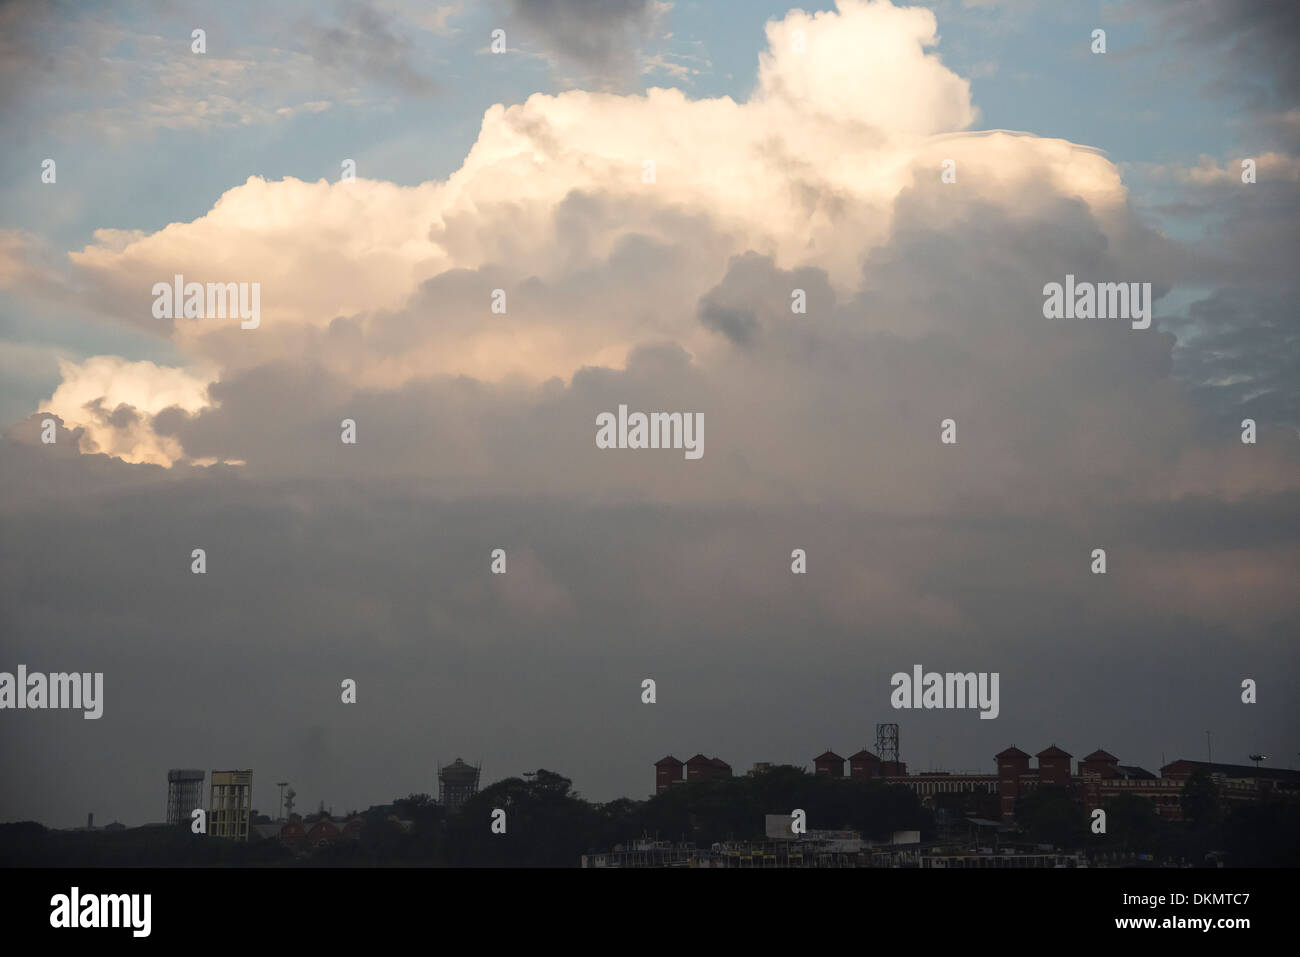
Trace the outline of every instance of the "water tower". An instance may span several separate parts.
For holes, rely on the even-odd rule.
[[[438,768],[437,774],[439,783],[439,801],[449,812],[457,809],[477,793],[479,785],[480,766],[470,766],[458,757],[452,764]]]
[[[189,824],[193,810],[204,806],[203,797],[204,771],[200,769],[173,769],[168,771],[168,793],[166,811],[166,823],[171,824]]]

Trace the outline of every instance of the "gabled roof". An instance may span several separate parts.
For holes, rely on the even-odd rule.
[[[858,752],[850,756],[849,761],[880,761],[879,757],[865,749],[863,749]]]
[[[683,763],[671,755],[667,755],[654,763],[656,767],[667,765],[677,766],[681,766]]]
[[[685,762],[687,765],[712,764],[711,759],[701,753],[698,753]]]
[[[715,767],[730,769],[731,767],[728,763],[717,757],[710,759],[710,764]]]
[[[1012,746],[994,756],[999,759],[1006,758],[1021,758],[1028,759],[1030,755],[1016,747]]]
[[[817,756],[813,761],[836,761],[843,762],[845,759],[834,753],[833,751],[828,750],[822,754]]]
[[[1157,778],[1157,775],[1143,768],[1136,766],[1118,765],[1117,770],[1118,776],[1129,779],[1142,780],[1153,780]]]
[[[1036,755],[1040,759],[1045,757],[1052,758],[1070,758],[1071,755],[1053,744]]]
[[[1100,761],[1118,763],[1118,758],[1100,749],[1098,749],[1085,757],[1083,761],[1093,762]]]

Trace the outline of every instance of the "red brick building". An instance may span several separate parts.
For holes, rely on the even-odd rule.
[[[881,763],[879,757],[863,748],[849,757],[850,777],[856,779],[874,779],[882,776]]]
[[[322,817],[308,827],[306,834],[306,841],[308,845],[315,847],[332,843],[340,837],[342,830],[327,817]]]
[[[1044,785],[1051,785],[1069,789],[1072,777],[1071,768],[1071,755],[1053,744],[1036,755],[1038,762],[1038,783]]]
[[[832,751],[828,750],[814,759],[815,775],[840,778],[844,777],[844,769],[845,759],[839,756]]]
[[[707,780],[732,777],[732,770],[729,764],[716,757],[710,759],[700,752],[685,762],[686,781]]]
[[[1030,755],[1013,746],[995,755],[1001,816],[1004,823],[1013,822],[1015,815],[1015,803],[1020,794],[1028,790],[1033,784],[1029,770]]]
[[[1041,785],[1065,788],[1089,813],[1121,795],[1130,794],[1150,801],[1161,818],[1173,821],[1182,820],[1181,792],[1188,777],[1199,771],[1211,776],[1225,806],[1258,801],[1272,794],[1300,796],[1300,771],[1179,760],[1162,767],[1160,777],[1140,767],[1120,764],[1117,757],[1099,748],[1079,761],[1077,773],[1072,772],[1072,755],[1054,744],[1036,754],[1037,768],[1031,768],[1031,755],[1013,745],[995,756],[996,774],[936,772],[909,774],[903,762],[884,762],[864,748],[849,757],[849,779],[881,780],[910,787],[928,807],[936,795],[972,793],[997,794],[1002,822],[1013,825],[1017,800]],[[707,780],[731,776],[731,767],[720,759],[697,754],[684,764],[670,755],[656,762],[656,793],[661,793],[677,782],[686,781]],[[814,775],[843,779],[845,759],[829,749],[813,759]]]
[[[655,794],[666,792],[673,784],[680,783],[683,779],[684,763],[669,754],[655,763],[656,773],[656,779]]]
[[[306,840],[307,830],[303,822],[296,818],[291,818],[280,828],[279,839],[286,844],[293,846],[297,845]]]

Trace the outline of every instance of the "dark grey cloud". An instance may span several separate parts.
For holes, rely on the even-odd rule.
[[[1294,304],[1300,297],[1300,280],[1294,267],[1295,251],[1300,244],[1300,183],[1289,175],[1287,157],[1260,161],[1257,183],[1241,184],[1239,158],[1227,161],[1227,178],[1206,183],[1180,182],[1176,209],[1158,209],[1184,228],[1191,223],[1201,236],[1178,246],[1180,256],[1170,261],[1170,276],[1196,296],[1189,304],[1167,310],[1161,323],[1179,339],[1173,355],[1176,377],[1188,383],[1199,403],[1226,426],[1247,417],[1300,428],[1300,324]]]
[[[650,793],[652,762],[664,753],[703,750],[744,769],[759,759],[805,763],[827,745],[851,748],[869,743],[875,721],[900,720],[909,764],[992,768],[991,755],[1009,743],[1056,741],[1078,755],[1101,744],[1133,764],[1201,754],[1203,727],[1214,728],[1217,753],[1284,749],[1296,716],[1296,662],[1285,625],[1300,611],[1294,591],[1247,588],[1216,618],[1143,592],[1142,568],[1174,563],[1192,548],[1225,569],[1242,567],[1243,548],[1295,572],[1295,544],[1277,530],[1298,516],[1293,493],[1246,504],[1177,503],[1119,514],[1025,518],[1011,510],[935,520],[904,519],[877,508],[613,505],[532,498],[450,498],[425,482],[321,477],[291,482],[253,481],[234,470],[188,470],[161,485],[146,481],[150,471],[85,455],[50,473],[42,447],[5,445],[0,471],[6,488],[37,472],[57,488],[57,504],[41,509],[0,506],[0,615],[6,663],[105,672],[106,708],[99,722],[54,712],[8,712],[0,726],[0,773],[24,786],[0,789],[0,818],[77,825],[88,811],[132,824],[161,817],[167,767],[253,767],[257,807],[273,808],[278,780],[292,781],[302,806],[360,807],[434,785],[434,765],[460,755],[483,762],[488,781],[541,764],[564,771],[593,799]],[[888,675],[914,664],[1001,672],[1002,716],[989,722],[968,713],[898,713],[887,707]],[[1086,573],[1087,546],[1103,538],[1111,549],[1112,575],[1103,581]],[[1261,704],[1243,709],[1234,691],[1243,675],[1260,679]],[[103,466],[134,477],[113,492],[93,473]],[[809,576],[789,575],[792,547],[808,549]],[[508,575],[487,574],[493,547],[508,549]],[[208,575],[189,574],[189,550],[207,548]],[[338,685],[348,676],[358,681],[358,704],[342,705]],[[639,703],[641,679],[658,681],[658,704]]]
[[[62,26],[79,12],[78,4],[67,2],[32,3],[21,0],[5,0],[0,6],[0,109],[20,108],[35,90],[55,82],[83,85],[102,75],[102,67],[96,69],[95,61],[106,54],[111,46],[111,33],[107,31],[84,33],[85,39],[93,41],[91,48],[67,49],[60,44]]]
[[[1186,78],[1204,93],[1232,97],[1275,142],[1262,144],[1266,149],[1281,146],[1294,150],[1300,143],[1300,122],[1295,112],[1300,108],[1300,63],[1294,53],[1300,38],[1300,5],[1284,0],[1205,0],[1183,3],[1165,3],[1158,0],[1139,0],[1135,8],[1151,18],[1150,32],[1159,46],[1178,51],[1178,58],[1196,65]]]
[[[1237,67],[1244,67],[1232,75],[1225,73],[1220,82],[1230,87],[1252,92],[1262,105],[1284,104],[1291,108],[1300,102],[1300,65],[1294,56],[1296,40],[1300,40],[1300,6],[1286,2],[1256,2],[1252,0],[1216,0],[1212,2],[1152,5],[1161,17],[1161,23],[1182,40],[1191,41],[1214,49]]]
[[[1276,292],[1229,286],[1191,304],[1186,315],[1175,322],[1181,337],[1175,357],[1179,374],[1190,382],[1199,399],[1230,426],[1245,418],[1287,424],[1300,430],[1300,324],[1296,322],[1294,306],[1300,287]]]
[[[566,68],[590,75],[600,86],[622,86],[639,73],[639,54],[660,16],[660,5],[652,0],[508,0],[514,21],[527,33],[529,41],[537,42]]]
[[[302,25],[302,39],[308,51],[319,66],[343,77],[355,76],[371,82],[395,86],[405,94],[416,96],[430,95],[437,90],[437,84],[420,63],[408,30],[372,5],[360,0],[350,0],[339,5],[335,19],[311,18]]]
[[[766,324],[794,321],[809,311],[827,313],[834,307],[835,297],[826,273],[821,269],[776,270],[771,258],[751,252],[732,260],[723,281],[701,298],[698,312],[700,323],[722,334],[737,345],[748,345]],[[795,290],[802,290],[803,313],[794,313]]]

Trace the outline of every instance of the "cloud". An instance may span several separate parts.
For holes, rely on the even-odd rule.
[[[206,216],[145,235],[105,231],[69,260],[88,295],[107,313],[169,337],[193,361],[218,369],[210,405],[167,416],[164,448],[272,471],[333,467],[338,422],[364,409],[369,442],[397,447],[388,398],[425,411],[439,444],[455,443],[448,472],[415,453],[397,452],[394,466],[406,475],[432,467],[446,478],[501,489],[564,486],[566,458],[542,453],[528,465],[505,465],[532,448],[525,434],[565,435],[565,456],[626,491],[637,484],[638,469],[595,459],[586,422],[623,401],[650,346],[672,344],[681,356],[657,385],[634,386],[665,409],[701,402],[726,428],[711,431],[716,457],[685,482],[644,484],[650,495],[778,500],[795,486],[801,461],[833,462],[838,409],[904,409],[873,426],[876,442],[893,446],[953,415],[1015,421],[1026,397],[1012,388],[1021,368],[1069,363],[1072,373],[1034,382],[1034,406],[1095,429],[1137,403],[1168,411],[1170,442],[1195,436],[1168,376],[1172,339],[1158,331],[1043,324],[1040,289],[1068,273],[1153,283],[1159,296],[1176,280],[1177,245],[1135,220],[1117,168],[1096,149],[1010,131],[965,131],[976,115],[967,84],[938,61],[934,15],[925,10],[845,1],[838,13],[793,13],[770,24],[752,99],[690,99],[673,89],[626,97],[576,91],[486,110],[477,142],[449,179],[408,188],[367,180],[338,183],[252,180],[227,192]],[[1170,473],[1169,463],[1143,452],[1147,431],[1103,430],[1116,468],[1098,466],[1098,452],[1042,434],[1026,456],[1022,435],[983,433],[992,497],[1006,481],[1023,482],[1029,498],[1051,499],[1031,484],[1044,455],[1099,482]],[[189,281],[260,282],[263,319],[258,330],[241,330],[237,319],[156,320],[150,309],[152,285],[179,273]],[[951,505],[951,491],[910,478],[877,489],[916,509]],[[839,501],[853,491],[828,467],[802,494]],[[949,368],[980,368],[985,383],[954,391]],[[872,376],[833,394],[851,357]],[[782,422],[778,449],[751,422]],[[810,296],[806,317],[789,312],[795,287]],[[490,311],[495,289],[508,297],[504,316]],[[927,468],[937,463],[927,439],[917,447]],[[938,173],[950,160],[958,182],[942,183]],[[449,406],[476,427],[447,421]],[[269,430],[262,410],[274,407],[277,425]]]
[[[149,422],[153,415],[172,407],[195,413],[210,404],[205,391],[211,379],[179,369],[165,368],[148,361],[132,362],[117,356],[97,356],[80,363],[64,360],[59,362],[62,381],[51,397],[40,404],[41,411],[53,412],[67,428],[82,429],[78,446],[83,452],[108,454],[127,462],[170,465],[184,456],[178,444],[156,433]]]
[[[707,57],[685,54],[665,53],[642,56],[640,71],[642,75],[649,75],[660,71],[676,79],[689,82],[692,78],[711,71],[712,64]]]
[[[924,49],[934,41],[934,18],[928,11],[846,3],[842,16],[794,14],[768,29],[773,49],[760,60],[758,91],[746,104],[724,98],[691,100],[676,90],[653,89],[643,97],[573,91],[486,110],[477,142],[449,180],[407,188],[365,180],[346,183],[267,182],[256,178],[227,192],[206,216],[123,243],[111,233],[69,257],[90,301],[116,318],[173,335],[186,351],[236,368],[321,341],[321,332],[342,316],[372,334],[383,354],[350,352],[349,371],[369,381],[399,382],[420,374],[455,371],[490,379],[523,373],[536,380],[569,376],[582,365],[618,362],[646,331],[706,352],[710,343],[693,321],[695,300],[720,277],[731,257],[753,250],[786,269],[821,268],[841,294],[857,288],[866,251],[889,240],[895,201],[920,177],[934,177],[947,157],[961,164],[964,186],[1013,209],[1038,181],[1087,204],[1108,228],[1122,226],[1125,192],[1115,167],[1092,149],[1005,132],[954,133],[974,118],[967,85]],[[260,281],[264,325],[252,340],[231,322],[165,323],[152,318],[149,289],[178,272],[195,281]],[[514,319],[478,322],[495,288],[509,292]],[[805,29],[814,54],[797,54],[787,42],[794,23]],[[857,42],[895,51],[888,56],[844,55]],[[570,292],[585,278],[600,285],[605,295],[579,296]],[[615,295],[636,308],[609,308]],[[433,315],[410,316],[417,302]]]
[[[30,293],[57,297],[62,281],[58,274],[50,251],[40,237],[22,230],[12,229],[0,229],[0,289],[14,289]]]
[[[292,780],[304,805],[365,806],[431,787],[433,760],[453,750],[482,756],[486,781],[545,763],[572,776],[593,799],[648,795],[654,758],[699,741],[741,769],[758,760],[805,761],[828,743],[851,747],[887,709],[889,674],[913,665],[1002,672],[1003,709],[997,722],[964,721],[960,713],[908,713],[903,731],[919,763],[924,741],[939,736],[938,762],[992,768],[991,755],[1011,741],[1043,735],[1043,714],[1052,714],[1051,736],[1071,751],[1098,740],[1136,764],[1197,752],[1192,728],[1210,720],[1222,748],[1272,747],[1224,688],[1224,676],[1269,674],[1285,690],[1297,675],[1287,624],[1300,612],[1291,582],[1300,559],[1282,528],[1300,509],[1294,493],[1241,504],[1173,503],[1160,510],[1023,515],[1000,508],[937,521],[898,516],[864,493],[860,509],[579,503],[532,496],[447,498],[439,483],[324,472],[294,483],[258,481],[229,469],[159,469],[88,454],[55,462],[56,448],[6,445],[0,459],[0,611],[9,659],[53,670],[103,670],[107,702],[100,734],[55,714],[23,711],[0,727],[0,772],[27,771],[25,787],[0,791],[0,817],[72,825],[84,819],[85,800],[67,768],[96,774],[95,812],[137,824],[157,818],[164,771],[182,756],[198,766],[252,766],[258,781]],[[1294,727],[1295,696],[1282,693],[1262,700],[1268,727]],[[1107,544],[1113,572],[1105,581],[1086,574],[1088,544]],[[358,680],[360,710],[346,711],[337,702],[342,677]],[[638,699],[643,677],[657,679],[660,710],[649,716]],[[915,461],[876,449],[874,472],[911,468]],[[789,574],[789,552],[796,545],[809,551],[809,575]],[[501,545],[510,556],[507,576],[490,576],[490,549]],[[207,549],[208,575],[188,571],[193,547]],[[131,747],[103,748],[104,732]]]
[[[1272,291],[1239,287],[1221,288],[1189,305],[1187,316],[1176,324],[1181,334],[1177,355],[1181,373],[1191,382],[1201,401],[1233,427],[1243,418],[1289,424],[1300,429],[1300,331],[1291,319],[1288,303],[1294,300],[1295,289]]]
[[[452,25],[452,21],[463,16],[465,4],[463,0],[431,7],[418,0],[376,0],[375,6],[389,15],[395,18],[441,36],[455,36],[460,29]]]
[[[919,7],[894,7],[888,3],[843,0],[837,10],[808,14],[796,9],[781,20],[770,20],[766,27],[768,50],[759,56],[759,98],[786,106],[793,113],[811,112],[836,119],[837,125],[852,124],[899,133],[925,134],[966,128],[977,116],[970,102],[969,83],[943,66],[939,58],[925,51],[939,42],[935,14]],[[804,33],[805,52],[797,52],[795,31]]]
[[[1131,8],[1151,18],[1151,34],[1167,39],[1185,62],[1196,64],[1195,80],[1189,74],[1188,83],[1197,83],[1205,93],[1233,97],[1257,125],[1256,130],[1268,137],[1263,146],[1282,146],[1294,152],[1300,144],[1300,130],[1289,117],[1300,97],[1300,67],[1294,55],[1295,38],[1300,35],[1300,7],[1292,3],[1255,3],[1248,0],[1178,4],[1133,0]]]
[[[724,335],[734,343],[742,346],[750,344],[763,326],[783,322],[794,312],[794,290],[803,290],[802,308],[823,315],[828,314],[834,305],[834,292],[822,271],[809,267],[794,271],[777,271],[771,259],[750,252],[731,261],[723,281],[700,300],[699,319],[703,325]]]
[[[1226,185],[1242,185],[1243,163],[1247,158],[1255,159],[1257,180],[1300,182],[1300,157],[1274,152],[1266,152],[1256,157],[1241,157],[1227,161],[1221,166],[1213,157],[1202,154],[1194,166],[1171,164],[1154,164],[1145,170],[1149,176],[1158,179],[1170,179],[1179,183],[1197,186]]]
[[[642,45],[659,33],[672,4],[653,0],[510,0],[509,9],[513,19],[526,36],[525,42],[538,42],[559,67],[576,70],[606,88],[626,85],[638,72],[637,64]]]
[[[372,81],[395,85],[401,92],[414,96],[428,96],[437,89],[436,82],[416,65],[414,45],[392,18],[373,5],[356,0],[340,5],[338,19],[330,22],[310,17],[302,26],[302,40],[317,65],[344,78],[359,76]],[[433,21],[433,25],[446,24],[444,19]]]
[[[1195,296],[1188,304],[1167,316],[1164,324],[1179,337],[1174,357],[1176,375],[1188,383],[1196,402],[1227,428],[1238,426],[1243,417],[1300,427],[1300,380],[1295,373],[1300,353],[1293,323],[1288,322],[1286,303],[1300,296],[1300,286],[1292,262],[1300,230],[1300,160],[1290,154],[1267,152],[1256,157],[1256,182],[1242,182],[1241,156],[1220,161],[1203,154],[1196,164],[1162,164],[1138,167],[1158,191],[1167,191],[1170,200],[1152,207],[1182,231],[1200,234],[1183,245],[1176,276]]]
[[[0,12],[3,39],[0,44],[0,105],[12,119],[75,138],[91,129],[98,138],[120,142],[166,130],[205,133],[271,124],[334,107],[374,106],[398,95],[425,99],[438,89],[424,61],[428,54],[411,35],[413,25],[443,33],[454,10],[404,11],[354,0],[337,5],[330,13],[314,13],[291,22],[278,22],[275,11],[250,5],[225,12],[241,22],[231,23],[210,11],[174,6],[139,23],[130,22],[130,11],[109,20],[54,5],[7,3]],[[193,53],[190,33],[196,22],[206,31],[206,53]],[[279,44],[267,38],[288,35]]]
[[[101,795],[104,806],[156,807],[131,789],[184,752],[186,763],[283,768],[307,803],[365,804],[429,787],[428,726],[449,751],[484,753],[488,777],[554,764],[595,798],[649,790],[649,760],[679,746],[746,760],[806,760],[805,747],[854,746],[867,712],[887,721],[888,675],[911,666],[1001,671],[1005,701],[999,722],[956,723],[952,714],[909,714],[909,741],[942,735],[952,760],[973,760],[1041,731],[1044,713],[1067,748],[1114,741],[1128,761],[1150,761],[1207,721],[1245,749],[1261,727],[1294,727],[1296,696],[1278,695],[1258,718],[1231,704],[1237,674],[1265,673],[1293,688],[1296,550],[1300,442],[1264,420],[1254,447],[1176,376],[1175,295],[1193,280],[1237,276],[1249,296],[1209,301],[1197,321],[1246,329],[1262,314],[1276,321],[1241,340],[1211,337],[1203,356],[1241,346],[1226,387],[1245,405],[1259,388],[1285,394],[1290,359],[1263,362],[1289,301],[1269,285],[1283,273],[1292,184],[1203,188],[1231,242],[1220,252],[1161,233],[1132,204],[1118,168],[1096,148],[1014,131],[980,130],[967,83],[941,63],[929,11],[844,1],[836,13],[793,13],[772,23],[749,100],[571,91],[486,110],[475,144],[449,178],[416,185],[246,180],[197,219],[146,232],[106,229],[68,258],[76,295],[105,316],[167,337],[183,360],[171,369],[105,356],[66,365],[56,404],[88,454],[40,444],[30,419],[12,428],[0,456],[0,615],[18,661],[110,673],[109,727],[140,742]],[[84,774],[97,775],[103,743],[61,727],[59,752],[29,716],[3,730],[2,765],[56,796],[49,812],[26,794],[0,796],[0,815],[80,817],[83,808],[58,786],[71,754]],[[1042,286],[1070,274],[1094,281],[1150,281],[1159,303],[1154,327],[1042,318]],[[596,416],[618,408],[704,413],[704,455],[596,448]],[[190,281],[261,282],[262,322],[152,318],[151,286],[179,272]],[[374,709],[331,718],[345,675]],[[659,681],[655,721],[638,708],[643,677]],[[491,548],[506,547],[511,571],[500,581],[488,572]],[[188,716],[229,710],[232,693],[243,703],[220,728]],[[1091,548],[1107,547],[1111,574],[1088,574]],[[189,574],[191,548],[208,549],[208,577]],[[792,548],[808,550],[809,575],[790,575]],[[942,419],[957,420],[957,445],[938,441]],[[343,418],[357,421],[357,445],[339,441]],[[791,312],[793,288],[807,292],[807,313]]]

